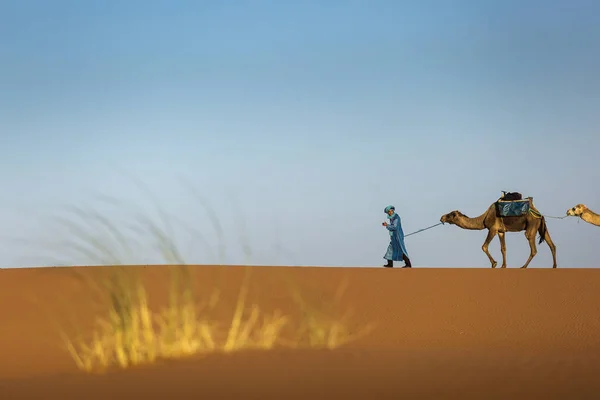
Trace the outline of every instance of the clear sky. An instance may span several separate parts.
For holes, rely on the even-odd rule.
[[[396,205],[406,234],[437,223],[441,215],[457,208],[471,217],[481,214],[506,189],[534,197],[536,206],[547,215],[562,216],[570,206],[581,202],[600,212],[600,174],[594,154],[600,149],[600,2],[592,0],[534,0],[378,1],[332,0],[280,1],[2,0],[0,10],[0,267],[52,264],[51,257],[64,257],[57,243],[77,234],[43,218],[68,205],[97,208],[123,230],[131,214],[98,201],[94,193],[117,197],[154,218],[151,197],[134,183],[130,175],[146,183],[164,209],[182,222],[173,228],[188,263],[246,263],[242,245],[252,247],[252,264],[380,266],[390,237],[381,225],[385,205]],[[405,239],[414,266],[490,267],[481,247],[487,232],[467,231],[446,224]],[[600,228],[570,219],[548,219],[549,231],[557,245],[559,267],[594,267],[600,264]],[[520,267],[528,255],[528,246],[522,232],[507,237],[509,267]],[[223,224],[225,259],[219,258],[218,241],[200,197],[191,196],[191,185],[209,203]],[[159,263],[146,236],[142,249],[126,262]],[[551,267],[550,249],[543,243],[530,267]],[[501,260],[497,238],[490,247],[495,258]],[[184,223],[202,233],[207,244],[186,228]],[[73,255],[66,263],[85,263],[90,261]],[[11,240],[24,237],[28,243]]]

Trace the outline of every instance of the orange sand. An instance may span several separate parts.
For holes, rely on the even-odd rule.
[[[72,268],[55,268],[0,270],[0,399],[49,398],[55,394],[64,399],[131,399],[138,395],[160,398],[197,399],[319,399],[323,398],[366,399],[468,398],[479,399],[592,399],[600,396],[600,270],[582,269],[397,269],[252,267],[252,300],[295,314],[281,278],[282,273],[301,286],[309,299],[323,301],[330,298],[344,279],[349,280],[343,306],[352,308],[357,326],[371,321],[377,324],[374,333],[338,350],[280,350],[197,357],[95,376],[79,372],[68,354],[63,350],[56,323],[66,328],[74,320],[82,327],[88,327],[101,308],[90,296],[85,285],[74,277]],[[224,290],[222,304],[233,306],[244,271],[242,267],[200,267],[193,267],[197,292],[217,284]],[[143,274],[154,306],[165,302],[167,267],[138,267]],[[94,276],[109,268],[85,267],[78,270]]]

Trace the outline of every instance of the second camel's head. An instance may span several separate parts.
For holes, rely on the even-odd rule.
[[[587,209],[587,207],[583,204],[577,204],[577,205],[567,210],[566,215],[569,216],[581,216]]]

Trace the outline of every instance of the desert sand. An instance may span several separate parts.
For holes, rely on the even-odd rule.
[[[297,315],[281,277],[291,279],[310,300],[326,307],[344,279],[349,285],[337,307],[354,310],[350,321],[358,327],[372,322],[374,329],[367,335],[336,349],[294,349],[252,350],[223,354],[195,355],[185,359],[158,361],[152,365],[110,370],[102,374],[90,374],[80,371],[63,345],[58,326],[71,335],[75,326],[80,330],[91,330],[93,322],[106,305],[91,296],[81,276],[95,277],[112,267],[77,267],[78,276],[73,268],[40,268],[0,270],[0,399],[46,399],[56,395],[63,399],[130,399],[138,395],[148,398],[205,399],[353,399],[535,399],[593,399],[600,395],[600,269],[417,269],[273,267],[251,267],[250,301],[277,308],[292,316]],[[223,289],[219,305],[234,305],[245,267],[233,266],[197,266],[192,268],[196,294],[215,285]],[[153,308],[167,301],[167,266],[134,267],[142,274]]]

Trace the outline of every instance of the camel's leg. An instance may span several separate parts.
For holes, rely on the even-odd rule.
[[[492,265],[492,268],[495,268],[497,264],[488,250],[490,242],[492,241],[496,234],[496,231],[489,229],[488,234],[484,243],[482,246],[482,249],[484,252],[488,257]]]
[[[506,252],[505,233],[503,232],[498,232],[498,236],[500,241],[502,257],[503,258],[503,262],[501,268],[506,268],[507,264],[506,256]]]
[[[528,259],[524,265],[520,268],[527,268],[529,264],[534,257],[537,253],[537,250],[535,242],[536,236],[536,231],[530,232],[526,231],[525,235],[529,243],[530,249],[530,255]]]
[[[553,268],[557,268],[556,253],[556,247],[551,238],[547,230],[546,231],[544,237],[544,239],[548,245],[551,251],[553,258]]]

